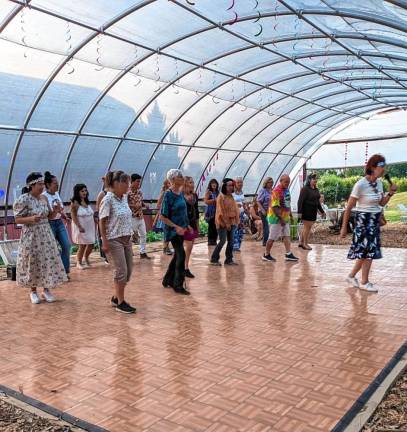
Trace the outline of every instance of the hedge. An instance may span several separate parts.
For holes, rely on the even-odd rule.
[[[318,183],[318,187],[321,193],[323,193],[326,201],[328,205],[335,205],[339,203],[342,203],[347,200],[352,190],[353,186],[360,177],[356,176],[344,177],[339,177],[333,174],[325,174],[320,177]],[[398,187],[398,192],[403,192],[407,191],[407,177],[401,178],[393,178],[392,180]],[[385,180],[384,183],[386,189],[388,184]]]

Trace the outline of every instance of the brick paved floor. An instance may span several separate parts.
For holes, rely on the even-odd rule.
[[[344,414],[405,340],[407,321],[407,251],[386,249],[384,260],[375,263],[373,277],[380,285],[380,294],[367,294],[346,286],[342,280],[349,268],[344,248],[317,245],[312,252],[294,250],[302,258],[298,264],[283,262],[281,245],[276,246],[277,264],[262,263],[260,245],[247,241],[238,257],[239,267],[217,268],[207,265],[207,246],[197,245],[191,269],[197,276],[189,285],[192,295],[186,298],[161,287],[160,279],[169,258],[156,253],[152,262],[141,261],[136,255],[134,276],[128,288],[128,300],[138,307],[138,314],[131,316],[119,314],[110,307],[111,283],[110,267],[100,263],[90,270],[72,272],[72,282],[55,291],[60,300],[54,304],[30,305],[27,291],[9,282],[0,282],[0,383],[13,388],[83,419],[114,431],[186,432],[191,431],[254,431],[302,432],[329,431]]]

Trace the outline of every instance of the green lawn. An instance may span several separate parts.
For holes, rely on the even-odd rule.
[[[385,211],[385,215],[386,219],[390,222],[399,222],[400,220],[401,212],[398,208],[398,204],[403,204],[407,206],[407,192],[400,192],[402,193],[397,193],[391,200]]]

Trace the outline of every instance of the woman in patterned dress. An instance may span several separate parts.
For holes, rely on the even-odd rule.
[[[58,250],[56,241],[47,218],[62,210],[58,207],[50,212],[46,199],[42,194],[44,187],[44,179],[41,173],[31,173],[26,179],[27,187],[23,189],[23,193],[15,202],[13,207],[16,223],[23,225],[19,248],[17,263],[17,283],[22,286],[30,288],[30,299],[33,304],[39,304],[41,301],[37,293],[37,288],[43,288],[43,297],[47,303],[56,301],[50,290],[67,281],[67,276]]]
[[[380,219],[384,207],[397,190],[397,186],[391,183],[389,193],[384,194],[383,187],[383,182],[379,179],[384,175],[386,165],[384,156],[378,154],[371,156],[366,165],[365,174],[354,186],[348,201],[346,209],[344,213],[341,231],[341,237],[345,239],[347,232],[347,228],[352,209],[355,207],[355,219],[356,223],[353,233],[352,243],[348,255],[348,259],[355,260],[354,266],[346,280],[353,287],[372,292],[378,292],[377,288],[370,282],[369,277],[371,267],[373,260],[382,258],[380,238]],[[362,274],[360,284],[356,276],[360,270]]]

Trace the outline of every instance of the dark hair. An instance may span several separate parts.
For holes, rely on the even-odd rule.
[[[208,184],[207,190],[210,191],[212,191],[211,186],[214,182],[216,185],[216,192],[219,192],[219,184],[217,180],[215,179],[211,179]]]
[[[318,177],[316,173],[312,173],[308,175],[306,181],[305,186],[310,186],[311,180],[314,180],[318,178]]]
[[[131,182],[133,182],[142,178],[142,176],[136,173],[134,174],[132,174],[131,177]]]
[[[46,171],[44,174],[44,182],[47,189],[48,189],[48,187],[56,177],[57,176],[52,175],[49,171]]]
[[[24,194],[29,192],[32,190],[32,186],[29,186],[28,184],[33,181],[37,180],[44,176],[39,172],[33,172],[29,174],[26,179],[26,187],[25,185],[22,189],[22,193]]]
[[[385,159],[383,155],[379,154],[375,154],[371,156],[367,162],[365,168],[365,174],[368,175],[372,174],[373,172],[373,168],[377,167],[378,163],[383,162],[385,163]]]
[[[228,182],[232,182],[234,187],[235,183],[234,180],[230,178],[224,178],[222,182],[222,186],[221,190],[222,194],[227,194],[227,184]]]
[[[76,184],[73,189],[73,197],[71,198],[71,202],[73,203],[78,202],[76,203],[81,204],[82,198],[81,200],[80,193],[85,187],[87,190],[87,186],[84,184]],[[89,204],[89,195],[88,192],[84,200],[87,205]]]
[[[114,183],[117,182],[124,183],[129,182],[130,178],[130,176],[123,171],[119,170],[120,171],[113,171],[115,172],[109,171],[106,175],[106,180],[107,186],[112,187],[113,187]]]

